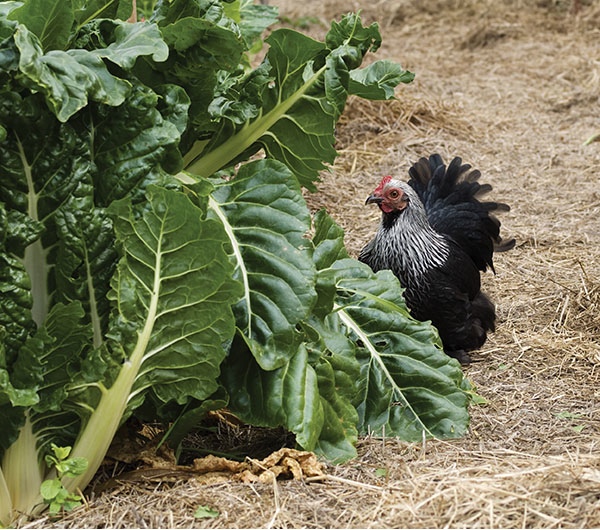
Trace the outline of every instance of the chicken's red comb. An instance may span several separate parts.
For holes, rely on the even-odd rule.
[[[392,175],[388,175],[383,177],[380,183],[374,191],[375,195],[376,193],[380,193],[382,192],[384,187],[392,180]]]

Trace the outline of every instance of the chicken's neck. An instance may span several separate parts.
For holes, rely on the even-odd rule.
[[[429,225],[424,209],[413,204],[404,211],[397,214],[387,214],[383,216],[382,223],[379,230],[379,251],[386,255],[386,260],[389,264],[386,268],[396,268],[395,272],[401,276],[404,284],[408,286],[412,282],[417,281],[430,269],[443,266],[447,261],[450,251],[450,245],[444,236],[437,232]],[[389,265],[395,263],[395,267]]]

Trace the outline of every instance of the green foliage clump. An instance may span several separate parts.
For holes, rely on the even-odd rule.
[[[301,188],[314,190],[320,174],[336,158],[334,129],[350,95],[372,99],[391,99],[398,84],[414,76],[390,61],[375,61],[362,68],[363,58],[381,45],[378,25],[364,26],[356,13],[333,22],[323,42],[286,28],[271,31],[264,60],[253,68],[252,54],[262,48],[261,34],[278,19],[275,8],[241,0],[166,0],[139,2],[144,16],[130,23],[131,0],[28,0],[0,3],[0,413],[4,419],[0,439],[0,523],[11,524],[17,514],[35,514],[47,499],[55,509],[78,501],[71,493],[85,487],[96,472],[119,426],[131,415],[172,423],[171,442],[175,444],[212,409],[227,407],[248,424],[283,427],[294,433],[299,445],[337,463],[353,457],[358,433],[383,433],[409,440],[461,436],[468,426],[468,388],[458,364],[443,354],[434,328],[410,318],[397,279],[388,271],[376,273],[347,255],[341,230],[324,211],[311,218]],[[74,471],[64,465],[84,459],[89,464]],[[55,453],[59,447],[73,447],[68,455]]]
[[[45,480],[41,485],[40,492],[44,500],[49,506],[49,511],[50,515],[56,515],[62,510],[69,511],[82,504],[82,496],[69,492],[62,483],[63,477],[76,477],[82,474],[86,469],[88,465],[87,459],[80,457],[69,458],[72,447],[59,447],[52,443],[49,445],[52,453],[45,455],[46,466],[50,469],[54,469],[58,475],[54,478]]]

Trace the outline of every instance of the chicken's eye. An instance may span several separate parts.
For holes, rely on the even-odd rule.
[[[399,197],[399,193],[398,190],[391,190],[389,194],[392,199],[395,199]]]

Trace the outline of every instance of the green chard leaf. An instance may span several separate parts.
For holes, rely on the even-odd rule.
[[[74,20],[73,8],[70,0],[28,0],[20,7],[12,11],[9,15],[9,19],[15,20],[24,25],[38,37],[44,51],[64,49],[69,41]]]
[[[356,453],[355,445],[358,438],[357,422],[358,416],[354,403],[358,390],[357,383],[360,377],[360,366],[356,359],[356,345],[343,333],[343,329],[337,329],[329,319],[323,321],[313,316],[302,323],[307,339],[307,347],[310,353],[309,362],[317,374],[317,382],[324,419],[322,428],[314,450],[332,462],[343,462],[355,457]]]
[[[90,410],[89,399],[85,399],[87,414],[86,425],[73,447],[72,457],[88,457],[89,467],[80,477],[65,479],[65,486],[70,490],[89,481],[99,466],[117,428],[150,393],[154,403],[174,402],[184,405],[189,399],[200,400],[208,398],[218,387],[217,380],[225,353],[222,345],[231,340],[234,332],[234,320],[231,305],[241,294],[240,284],[232,278],[232,266],[224,250],[225,234],[220,224],[214,220],[202,219],[202,212],[181,192],[150,185],[147,192],[147,203],[134,207],[127,198],[115,202],[110,208],[119,246],[123,253],[111,283],[112,291],[108,294],[113,306],[106,339],[106,347],[113,361],[123,360],[114,377],[107,371],[108,386],[102,392],[96,406]]]
[[[229,408],[245,421],[257,425],[286,428],[295,434],[297,443],[307,450],[314,450],[332,461],[342,462],[356,455],[358,413],[352,403],[359,389],[356,383],[360,377],[360,366],[355,357],[355,344],[338,329],[307,313],[296,331],[291,325],[289,331],[295,335],[277,346],[277,353],[288,352],[284,358],[281,354],[277,363],[265,366],[263,348],[252,348],[255,343],[262,346],[263,342],[253,342],[245,336],[234,341],[230,353],[223,366],[222,380],[230,395]],[[277,286],[274,279],[265,274],[265,259],[276,260],[280,268],[278,276],[283,278],[281,261],[286,254],[280,251],[277,258],[257,252],[258,247],[264,248],[253,229],[251,239],[247,241],[246,236],[236,238],[241,246],[239,253],[245,257],[243,264],[250,269],[247,282],[261,294],[250,291],[250,300],[241,302],[256,311],[253,307],[262,303],[266,293],[270,293],[274,306],[267,311],[261,310],[261,323],[271,323],[278,307],[299,306],[297,295],[289,294],[289,286]],[[280,168],[279,163],[265,160],[245,166],[257,168],[252,180],[246,184],[244,175],[240,174],[228,185],[233,187],[240,178],[238,197],[255,196],[255,190],[261,190],[261,200],[272,209],[284,190],[291,192],[297,184],[293,178],[285,187],[274,171],[268,180],[265,168]],[[242,223],[236,221],[232,229],[236,232],[241,225],[245,231],[262,219],[260,227],[268,220],[272,221],[267,233],[270,238],[273,227],[287,228],[290,223],[278,219],[256,205],[248,212],[248,202],[236,198],[236,215],[244,215],[249,221]],[[325,261],[323,248],[331,246],[328,241],[314,251],[323,257],[317,263]],[[307,226],[300,226],[297,242],[305,246],[308,242],[301,237]],[[253,277],[256,265],[260,267],[259,281],[269,280],[267,284],[258,283]],[[283,241],[271,248],[285,249],[290,244]],[[335,252],[341,254],[343,247],[337,240]],[[244,247],[250,243],[255,259]],[[288,206],[285,211],[289,214],[295,211]],[[302,213],[305,208],[303,200],[300,204]]]
[[[360,377],[353,402],[359,413],[359,432],[397,436],[409,441],[418,441],[423,437],[452,438],[462,436],[467,430],[469,419],[467,408],[469,401],[466,384],[459,364],[442,351],[437,333],[430,323],[418,322],[411,317],[406,307],[398,280],[389,270],[374,274],[368,266],[350,258],[340,259],[342,231],[325,212],[316,217],[315,252],[320,266],[318,286],[320,299],[325,298],[335,289],[333,311],[324,321],[332,330],[341,331],[355,344],[355,354],[360,366]],[[338,347],[338,352],[350,349]]]
[[[368,99],[375,100],[384,100],[393,98],[395,93],[395,87],[400,83],[408,83],[412,82],[414,78],[414,74],[404,69],[398,64],[387,60],[377,61],[362,69],[352,71],[350,75],[349,88],[349,92],[354,95]]]
[[[5,331],[0,327],[0,414],[2,414],[4,428],[0,434],[0,455],[17,439],[19,430],[23,424],[24,420],[23,413],[24,408],[34,405],[40,400],[35,387],[27,387],[23,388],[15,387],[11,381],[6,358],[6,349],[4,343]]]
[[[106,59],[126,70],[131,70],[139,57],[148,57],[155,62],[163,62],[168,59],[169,49],[167,45],[162,39],[161,33],[157,25],[146,22],[133,23],[116,20],[99,20],[86,25],[81,31],[75,44],[86,48],[92,55]]]
[[[60,121],[65,122],[78,111],[87,105],[89,99],[115,106],[123,102],[129,89],[129,83],[109,74],[101,58],[79,49],[66,51],[53,50],[44,54],[38,39],[26,26],[20,25],[15,33],[14,37],[16,45],[20,53],[19,67],[27,87],[44,95],[48,105]]]
[[[128,23],[117,21],[98,21],[83,29],[84,33],[76,40],[79,45],[88,47],[99,46],[95,49],[74,48],[65,51],[59,50],[50,50],[45,53],[39,38],[26,25],[19,25],[14,35],[15,44],[20,54],[19,65],[25,86],[44,95],[48,105],[60,121],[65,122],[72,116],[87,105],[90,100],[113,106],[121,105],[132,87],[129,82],[110,73],[102,59],[107,59],[124,69],[131,69],[140,56],[151,56],[154,62],[164,61],[168,55],[168,47],[162,40],[157,25],[146,23]],[[96,38],[101,35],[101,46],[96,42],[90,42],[91,34]]]
[[[219,222],[203,219],[203,214],[182,192],[149,186],[146,203],[134,207],[127,198],[110,206],[118,246],[123,253],[111,282],[111,315],[101,345],[94,347],[95,324],[88,321],[79,301],[52,305],[44,324],[22,345],[7,382],[0,365],[0,409],[8,411],[7,424],[14,427],[3,431],[0,446],[5,448],[1,469],[15,509],[30,513],[40,501],[36,494],[46,476],[43,468],[32,467],[30,463],[37,460],[37,452],[53,443],[73,447],[72,458],[88,458],[89,466],[81,476],[64,478],[64,485],[70,491],[87,484],[99,466],[118,427],[149,393],[154,403],[202,401],[216,391],[221,362],[226,354],[223,347],[233,336],[235,323],[231,306],[241,295],[240,285],[232,277],[232,266],[224,249],[226,236]],[[94,236],[81,229],[82,222],[73,224],[73,238]]]
[[[236,0],[224,4],[225,13],[238,24],[241,33],[246,44],[246,49],[251,49],[255,43],[262,35],[267,28],[278,21],[278,8],[275,6],[259,4],[255,4],[253,0]]]
[[[3,331],[3,342],[9,350],[9,365],[14,359],[15,353],[26,339],[28,335],[35,330],[35,324],[31,316],[31,312],[33,304],[30,279],[21,260],[2,250],[0,245],[0,291],[2,295],[0,299],[0,327]]]
[[[163,63],[158,64],[147,62],[138,65],[135,71],[146,84],[154,88],[166,83],[175,84],[184,88],[191,102],[189,113],[191,128],[185,133],[182,143],[186,149],[199,139],[204,139],[207,134],[212,134],[215,127],[208,109],[212,101],[220,89],[219,77],[225,73],[241,71],[240,63],[245,49],[244,41],[236,24],[225,15],[223,3],[216,0],[208,0],[201,2],[186,0],[178,0],[171,2],[159,2],[152,18],[158,25],[165,43],[169,46],[169,58]]]
[[[415,321],[407,311],[397,279],[390,271],[381,271],[374,275],[369,268],[353,260],[340,260],[331,270],[337,284],[338,294],[335,307],[342,323],[357,343],[357,357],[361,365],[361,386],[362,402],[358,407],[360,418],[359,425],[360,431],[397,436],[410,441],[419,441],[424,436],[442,438],[463,436],[468,426],[468,396],[461,388],[463,378],[460,365],[444,353],[439,344],[437,333],[430,323]]]
[[[336,122],[344,108],[347,97],[353,90],[365,97],[378,99],[393,97],[393,89],[402,79],[402,70],[387,63],[368,68],[364,74],[355,73],[367,52],[377,50],[381,40],[377,24],[364,28],[358,15],[347,15],[340,24],[334,22],[324,44],[290,29],[277,29],[266,40],[270,47],[263,64],[246,76],[239,76],[237,83],[229,79],[230,89],[219,94],[210,108],[212,115],[219,120],[218,128],[209,141],[198,142],[185,156],[187,172],[208,177],[217,171],[248,157],[262,148],[268,156],[284,163],[291,169],[302,186],[314,191],[320,173],[336,158],[334,130]],[[240,121],[240,101],[244,105],[246,121]]]
[[[62,208],[56,212],[56,224],[58,240],[56,258],[57,264],[55,268],[56,293],[55,300],[67,303],[73,300],[78,300],[82,303],[93,330],[93,345],[97,348],[103,344],[103,334],[108,324],[109,305],[107,297],[110,280],[115,270],[117,259],[112,223],[104,209],[95,207],[93,203],[93,190],[89,183],[81,183]]]
[[[310,227],[310,215],[297,182],[285,165],[271,160],[260,160],[243,165],[234,179],[218,183],[210,201],[210,215],[221,219],[229,236],[232,259],[236,266],[236,276],[244,285],[244,295],[234,308],[238,328],[260,366],[267,371],[281,366],[297,353],[300,337],[295,326],[309,314],[315,300],[314,280],[316,272],[312,261],[310,241],[303,237]]]
[[[144,200],[144,190],[152,183],[172,187],[174,181],[166,173],[179,171],[182,162],[178,148],[181,132],[186,126],[186,112],[189,106],[189,100],[184,90],[174,85],[163,86],[156,92],[140,84],[136,84],[119,110],[105,106],[93,106],[83,118],[91,134],[90,141],[93,146],[93,163],[92,173],[96,203],[106,207],[113,201],[131,194],[135,202]]]
[[[122,352],[131,363],[142,368],[136,378],[132,393],[141,395],[146,389],[163,402],[173,400],[181,404],[191,397],[203,399],[211,395],[217,388],[216,380],[221,362],[225,355],[222,345],[233,336],[234,320],[230,305],[240,297],[240,284],[232,278],[232,266],[223,248],[226,238],[221,224],[211,219],[201,220],[201,213],[183,193],[152,186],[148,191],[148,203],[137,212],[124,200],[113,203],[109,210],[113,213],[117,237],[125,253],[118,266],[109,298],[118,304],[113,312],[109,332],[111,347]]]
[[[320,399],[317,374],[308,361],[308,353],[305,345],[300,345],[295,355],[283,366],[271,371],[262,369],[250,352],[245,349],[243,343],[235,343],[224,367],[222,380],[230,395],[230,409],[244,421],[256,426],[277,427],[282,426],[296,435],[296,442],[306,450],[313,450],[316,446],[324,424],[324,410]]]
[[[40,327],[48,313],[53,290],[51,280],[55,264],[55,255],[52,251],[57,241],[55,227],[57,213],[80,183],[86,180],[90,166],[89,153],[86,141],[70,124],[61,124],[48,112],[39,111],[41,101],[38,95],[23,97],[13,92],[8,92],[0,105],[0,120],[9,125],[9,133],[0,150],[0,189],[7,211],[7,221],[13,226],[19,223],[21,227],[7,236],[6,249],[9,254],[5,259],[10,261],[15,272],[16,285],[24,286],[25,279],[15,270],[22,267],[27,274],[31,301],[27,303],[21,295],[18,304],[11,306],[10,319],[24,323],[30,318]],[[8,341],[12,341],[17,330],[9,330]],[[10,296],[15,296],[20,291],[12,291]],[[22,314],[15,313],[19,307]]]
[[[36,390],[36,403],[32,403],[30,407],[17,409],[20,414],[19,430],[6,446],[4,438],[0,444],[6,448],[2,456],[2,471],[6,480],[15,509],[28,513],[32,510],[44,478],[44,470],[41,464],[32,467],[31,462],[38,462],[38,451],[43,452],[52,442],[67,446],[77,434],[81,419],[70,405],[80,408],[80,404],[69,399],[69,387],[81,384],[81,372],[85,367],[85,352],[89,347],[90,330],[86,324],[81,322],[83,312],[80,304],[76,302],[67,306],[56,304],[49,312],[45,326],[40,327],[24,344],[12,369],[11,380],[16,387]],[[3,430],[2,437],[8,434]]]

